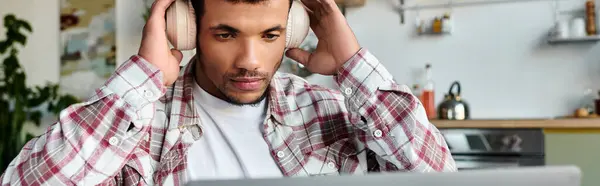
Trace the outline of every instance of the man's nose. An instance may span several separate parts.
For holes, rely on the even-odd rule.
[[[243,42],[239,52],[235,63],[235,67],[241,69],[245,69],[249,71],[259,70],[260,66],[258,57],[261,50],[260,42],[250,39]]]

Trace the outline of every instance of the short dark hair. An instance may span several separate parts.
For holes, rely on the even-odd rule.
[[[202,16],[204,12],[204,0],[191,0],[191,3],[195,13],[195,16],[197,24],[199,24]],[[223,0],[225,1],[233,3],[239,3],[256,4],[264,2],[269,0]],[[289,0],[289,6],[288,10],[290,9],[292,4],[293,0]]]

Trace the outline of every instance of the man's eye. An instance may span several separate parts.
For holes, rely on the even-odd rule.
[[[279,36],[280,35],[272,34],[265,34],[264,37],[265,38],[269,40],[274,40],[278,38]]]
[[[233,37],[233,35],[231,34],[217,34],[216,37],[220,39],[232,39]]]

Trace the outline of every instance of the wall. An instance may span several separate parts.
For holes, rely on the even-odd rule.
[[[588,87],[596,89],[600,88],[600,46],[595,43],[551,46],[544,43],[544,35],[552,27],[553,19],[552,3],[547,1],[500,4],[454,8],[452,16],[455,22],[455,32],[449,36],[432,36],[418,37],[413,34],[414,11],[407,12],[407,23],[401,26],[398,15],[391,7],[395,0],[368,0],[364,7],[348,9],[347,18],[362,45],[376,55],[400,83],[414,83],[416,71],[423,68],[426,63],[432,63],[438,103],[453,80],[459,80],[462,86],[463,98],[471,105],[473,118],[530,118],[549,117],[570,114],[572,110],[578,106],[583,90]],[[29,43],[23,50],[20,58],[29,76],[28,83],[37,84],[47,81],[58,82],[58,47],[58,0],[1,0],[0,13],[12,12],[32,22],[35,32],[31,35]],[[137,52],[143,24],[141,16],[142,0],[117,0],[117,17],[118,61],[123,61]],[[330,86],[334,85],[328,77],[317,76],[308,79],[313,82]],[[582,1],[566,1],[560,4],[564,8],[582,6]],[[421,15],[439,15],[448,8],[428,11],[420,11]]]
[[[413,35],[415,11],[409,11],[406,25],[401,25],[399,17],[389,6],[391,1],[383,0],[370,0],[365,7],[349,10],[347,17],[362,45],[370,49],[386,66],[400,83],[413,83],[415,69],[423,68],[427,62],[432,64],[438,103],[453,81],[457,80],[461,82],[464,99],[470,103],[473,118],[523,118],[546,117],[569,114],[578,106],[578,100],[586,87],[600,88],[600,46],[594,43],[563,46],[548,46],[543,39],[547,32],[553,25],[553,10],[550,2],[526,2],[453,8],[453,16],[456,31],[450,36],[436,37],[431,36],[421,37]],[[583,1],[571,1],[559,4],[564,8],[581,5]],[[436,13],[440,15],[450,9],[440,9],[427,12],[421,10],[420,15]]]

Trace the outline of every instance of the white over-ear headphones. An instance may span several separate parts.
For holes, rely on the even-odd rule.
[[[176,50],[193,50],[196,46],[196,26],[194,10],[191,4],[191,0],[175,0],[167,10],[166,13],[166,27],[167,37]],[[309,31],[309,17],[304,7],[299,0],[293,0],[291,8],[288,15],[288,20],[286,30],[286,48],[294,48],[299,47],[306,37]]]

